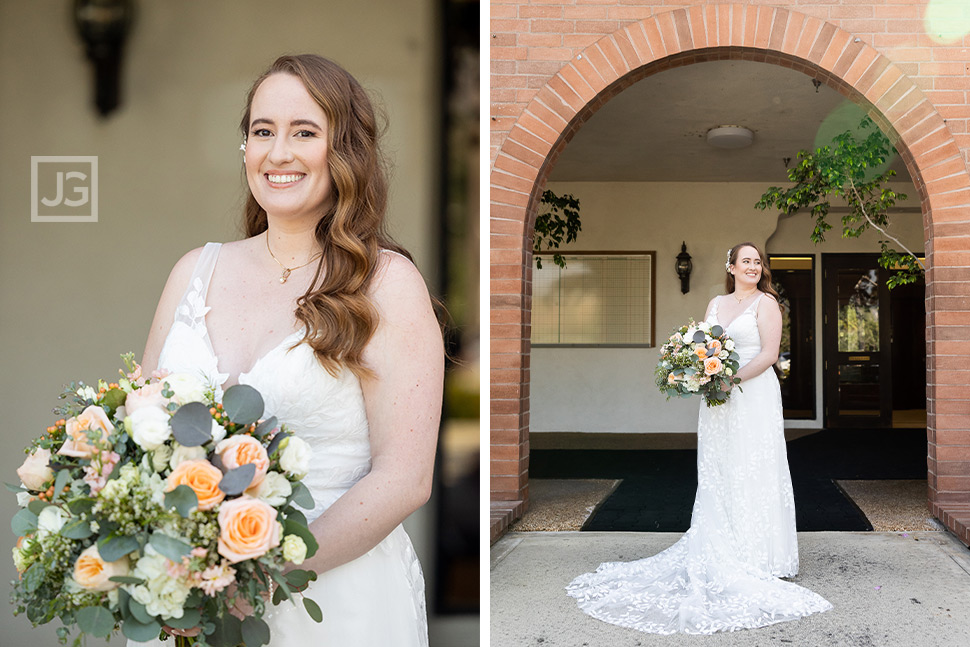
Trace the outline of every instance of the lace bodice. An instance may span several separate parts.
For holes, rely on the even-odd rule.
[[[351,371],[344,370],[336,377],[330,375],[317,361],[309,344],[298,344],[303,330],[294,332],[257,360],[250,371],[239,374],[238,382],[255,388],[264,396],[266,417],[275,416],[297,435],[306,440],[313,450],[313,467],[303,482],[310,489],[316,504],[314,510],[306,515],[311,522],[342,494],[370,471],[371,458],[367,419],[359,380]],[[205,304],[208,285],[222,245],[210,242],[204,248],[185,293],[176,309],[175,317],[159,357],[159,367],[174,372],[191,372],[212,386],[219,400],[229,375],[221,372],[206,326],[206,315],[211,308]]]
[[[757,317],[758,305],[765,294],[761,294],[742,312],[726,325],[720,322],[718,315],[719,304],[723,297],[716,297],[707,323],[722,325],[728,334],[735,342],[735,350],[740,357],[740,366],[744,365],[760,353],[762,348],[760,333],[758,329]]]

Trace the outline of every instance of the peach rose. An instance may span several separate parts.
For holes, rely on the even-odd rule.
[[[125,403],[126,414],[131,415],[134,411],[147,406],[154,406],[165,410],[169,400],[162,395],[164,388],[164,383],[158,382],[143,387],[133,391],[127,395]]]
[[[247,488],[259,485],[267,473],[269,465],[269,459],[266,450],[258,440],[251,436],[240,434],[223,440],[216,445],[215,453],[220,456],[221,460],[227,471],[234,469],[246,464],[253,463],[256,467],[255,475]]]
[[[703,343],[699,343],[695,345],[694,353],[700,358],[703,358],[707,356],[707,347]]]
[[[718,373],[722,367],[722,363],[720,359],[716,357],[711,357],[706,359],[704,363],[705,375],[712,375]]]
[[[170,491],[181,485],[187,485],[194,491],[198,499],[198,509],[207,510],[213,508],[223,500],[226,495],[219,488],[219,483],[223,477],[223,473],[206,459],[185,460],[176,467],[168,477],[166,491]]]
[[[281,526],[277,520],[277,511],[266,502],[246,496],[222,503],[218,516],[218,521],[221,528],[217,551],[231,563],[236,563],[244,560],[257,558],[280,544]]]
[[[720,341],[715,339],[710,342],[709,347],[713,351],[710,355],[715,355],[719,354],[722,349],[722,345]]]
[[[50,481],[54,478],[53,472],[49,465],[51,455],[50,450],[42,448],[37,450],[26,458],[21,467],[16,470],[16,472],[23,484],[30,490],[37,491],[41,490],[44,484]]]
[[[127,555],[114,562],[105,562],[101,557],[97,549],[97,544],[90,546],[81,553],[76,561],[73,573],[73,577],[79,586],[90,591],[109,591],[116,588],[121,584],[108,580],[114,576],[127,576],[130,571]]]
[[[68,438],[57,453],[63,455],[81,458],[90,458],[100,450],[92,445],[87,435],[88,430],[96,430],[101,432],[101,441],[106,440],[113,427],[103,409],[96,405],[90,405],[77,417],[66,420],[66,433]]]

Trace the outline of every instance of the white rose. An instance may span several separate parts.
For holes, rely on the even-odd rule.
[[[175,373],[164,378],[163,381],[168,384],[169,389],[174,393],[173,400],[181,405],[190,402],[200,402],[204,399],[206,388],[205,384],[199,379],[193,375],[185,373]]]
[[[282,545],[282,551],[284,559],[296,565],[302,564],[306,557],[307,548],[303,540],[298,535],[285,535]]]
[[[725,371],[726,376],[730,376],[729,377],[733,375],[733,371],[731,368],[727,367],[726,366]]]
[[[16,497],[18,506],[22,507],[26,507],[29,503],[32,497],[29,492],[22,491],[16,493]]]
[[[161,472],[166,468],[173,453],[172,447],[167,444],[162,444],[151,453],[151,463],[152,469],[156,472]]]
[[[169,425],[169,416],[167,412],[160,408],[153,406],[146,406],[136,410],[126,419],[125,423],[131,430],[131,436],[135,443],[145,450],[155,450],[164,444],[171,436],[171,429]]]
[[[724,346],[723,346],[726,350],[731,351],[734,349],[735,345],[733,340],[729,339],[729,340],[725,341]]]
[[[175,448],[171,455],[169,466],[173,470],[180,464],[188,460],[198,460],[206,457],[206,451],[201,446],[187,447],[175,442]]]
[[[55,477],[50,465],[51,453],[49,449],[39,448],[32,454],[27,456],[22,465],[16,471],[22,482],[27,488],[34,491],[38,491],[42,488],[44,484],[50,481]]]
[[[212,442],[216,444],[220,442],[224,439],[226,435],[226,431],[224,427],[218,423],[213,419],[211,432],[212,436]]]
[[[53,505],[49,505],[44,508],[38,516],[38,535],[57,534],[64,525],[67,518],[66,514],[60,507]]]
[[[312,452],[308,444],[300,438],[294,436],[290,436],[281,442],[280,466],[287,473],[297,478],[303,478],[309,472],[309,464]]]
[[[248,489],[246,493],[265,502],[274,507],[282,505],[292,492],[292,487],[289,481],[280,473],[271,471],[267,473],[263,480],[255,487]]]

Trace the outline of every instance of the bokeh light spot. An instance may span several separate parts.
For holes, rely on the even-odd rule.
[[[924,19],[924,28],[928,36],[937,43],[944,44],[952,44],[961,43],[964,36],[970,33],[970,2],[966,0],[930,0],[926,8]]]

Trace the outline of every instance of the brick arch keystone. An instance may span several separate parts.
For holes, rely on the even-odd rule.
[[[916,184],[923,210],[927,261],[928,453],[930,509],[970,544],[970,519],[960,528],[947,521],[947,506],[963,504],[970,510],[970,480],[964,472],[966,457],[946,450],[970,443],[969,404],[954,385],[967,383],[948,363],[936,362],[936,339],[970,340],[970,299],[938,298],[935,283],[962,277],[956,267],[969,265],[956,233],[966,229],[970,207],[970,181],[964,159],[939,114],[920,89],[885,56],[850,33],[823,20],[783,8],[737,4],[712,4],[667,11],[627,25],[577,53],[539,90],[514,123],[497,154],[491,171],[490,210],[490,361],[491,496],[494,505],[520,515],[528,502],[528,487],[531,282],[531,235],[539,198],[557,158],[571,138],[601,106],[630,85],[661,70],[708,60],[745,59],[785,66],[815,77],[863,106],[894,143]],[[965,287],[958,296],[970,296]]]

